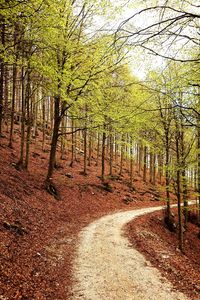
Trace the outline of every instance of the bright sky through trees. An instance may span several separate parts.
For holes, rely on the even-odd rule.
[[[199,45],[199,36],[200,20],[198,17],[200,14],[200,1],[179,1],[169,0],[167,1],[161,0],[159,1],[119,1],[112,3],[115,9],[107,10],[107,17],[99,17],[95,19],[95,29],[107,33],[118,32],[118,38],[122,40],[124,44],[129,50],[129,56],[131,68],[134,74],[143,80],[150,69],[152,70],[165,68],[168,62],[162,58],[169,58],[187,61],[194,51],[198,51]],[[196,17],[193,19],[193,13]]]

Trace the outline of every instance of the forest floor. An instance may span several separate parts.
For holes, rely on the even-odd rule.
[[[41,300],[45,299],[58,300],[70,299],[73,282],[73,267],[77,245],[79,232],[86,226],[97,219],[108,214],[138,208],[162,205],[162,200],[158,201],[157,192],[151,184],[143,183],[139,174],[135,173],[134,180],[134,189],[130,189],[127,183],[127,169],[123,177],[110,180],[111,191],[106,190],[99,177],[100,171],[94,159],[88,169],[88,176],[82,176],[82,157],[81,153],[77,156],[78,161],[74,163],[73,168],[69,167],[70,161],[70,152],[66,154],[66,159],[61,161],[58,154],[59,162],[53,178],[61,195],[61,200],[57,200],[46,192],[44,185],[44,181],[47,170],[49,147],[48,145],[45,152],[41,151],[41,147],[33,141],[31,148],[29,171],[21,171],[16,169],[16,163],[19,157],[19,136],[16,138],[13,149],[7,148],[8,140],[6,136],[0,140],[0,249],[0,300],[24,299]],[[140,218],[127,226],[126,232],[134,246],[141,250],[155,266],[159,268],[168,279],[174,283],[177,289],[185,292],[191,299],[195,299],[199,290],[200,259],[199,255],[200,241],[197,237],[198,230],[196,226],[191,225],[187,240],[187,244],[192,246],[186,249],[186,255],[182,255],[177,249],[177,242],[175,234],[171,234],[163,227],[162,218],[162,213],[156,213],[154,217],[149,215]],[[177,255],[170,255],[170,259],[163,257],[168,251],[168,247]],[[161,237],[159,242],[155,241],[153,230]],[[166,268],[166,261],[172,264],[170,268]],[[184,280],[188,273],[190,269],[189,280]],[[159,193],[162,194],[163,186],[159,187]],[[117,174],[118,167],[114,170]],[[139,234],[142,229],[144,234]],[[157,259],[161,254],[161,260]],[[144,238],[141,242],[142,235]]]

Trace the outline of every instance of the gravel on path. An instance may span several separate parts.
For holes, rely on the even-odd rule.
[[[152,208],[139,209],[131,211],[121,212],[105,216],[87,226],[81,231],[76,260],[75,259],[74,276],[75,282],[72,292],[72,296],[71,300],[76,300],[80,299],[87,300],[189,300],[185,295],[175,290],[170,282],[163,278],[157,269],[151,266],[144,256],[130,246],[129,242],[123,235],[123,226],[135,218],[147,213],[162,209],[162,207],[154,207]]]

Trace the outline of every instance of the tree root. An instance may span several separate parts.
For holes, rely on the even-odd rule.
[[[59,192],[58,191],[58,190],[53,182],[49,179],[50,180],[46,180],[45,183],[45,188],[49,194],[50,194],[57,200],[61,200],[61,197]]]

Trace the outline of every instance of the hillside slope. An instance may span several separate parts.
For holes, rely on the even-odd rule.
[[[19,144],[16,137],[13,150],[7,147],[8,141],[5,136],[0,142],[0,171],[1,175],[0,186],[0,267],[0,299],[28,299],[41,300],[45,299],[58,300],[69,299],[73,276],[72,269],[78,234],[82,228],[98,218],[112,212],[128,210],[141,207],[154,206],[163,204],[155,196],[155,190],[153,186],[143,182],[136,172],[134,178],[134,184],[135,190],[130,190],[127,183],[127,175],[117,180],[110,180],[112,191],[107,191],[99,178],[100,171],[94,160],[88,170],[88,176],[81,175],[82,167],[82,156],[78,156],[80,161],[75,163],[73,168],[69,167],[70,161],[70,152],[64,161],[59,162],[60,167],[55,170],[54,181],[61,195],[61,200],[57,200],[46,192],[44,185],[44,181],[47,169],[48,155],[48,147],[46,152],[41,151],[41,145],[32,143],[29,171],[20,171],[15,168],[18,157]],[[163,234],[163,239],[167,238]]]

